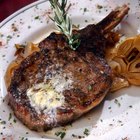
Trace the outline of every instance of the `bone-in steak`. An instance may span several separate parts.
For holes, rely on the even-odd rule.
[[[99,31],[97,26],[93,25],[92,28],[92,32],[90,26],[86,27],[89,29],[87,37],[84,38],[85,30],[75,31],[79,35],[81,40],[81,44],[78,50],[74,51],[69,48],[66,42],[64,35],[53,33],[39,44],[40,52],[35,52],[23,60],[16,70],[14,72],[10,85],[8,89],[9,102],[17,118],[18,118],[28,127],[33,130],[41,131],[50,129],[54,127],[64,125],[68,123],[73,121],[93,108],[99,104],[103,99],[109,90],[112,83],[111,70],[106,61],[102,56],[103,52],[96,47],[100,45],[105,47],[106,43],[106,39],[103,34],[102,30]],[[87,39],[90,35],[92,38]]]

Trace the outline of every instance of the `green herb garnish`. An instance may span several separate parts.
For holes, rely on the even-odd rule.
[[[88,11],[87,10],[87,8],[84,8],[84,12]]]
[[[111,107],[108,107],[108,109],[111,109]]]
[[[13,121],[15,124],[17,122],[15,118]]]
[[[1,121],[0,124],[6,124],[6,121]]]
[[[12,117],[12,115],[13,114],[9,113],[9,116],[8,120],[10,121]]]
[[[132,105],[130,105],[129,108],[132,108]]]
[[[61,0],[61,2],[60,2],[57,0],[49,0],[50,3],[53,9],[54,13],[54,18],[51,18],[55,23],[58,28],[58,30],[64,34],[67,38],[68,43],[71,49],[75,50],[79,47],[80,43],[79,36],[72,33],[72,22],[68,15],[67,14],[68,9],[66,9],[67,0]]]
[[[34,17],[34,19],[39,19],[39,16],[35,16],[37,17]]]
[[[24,137],[22,137],[21,140],[24,140]]]
[[[104,122],[102,121],[104,120],[100,119],[101,122]]]
[[[114,103],[116,103],[120,108],[121,105],[117,99],[115,99]]]
[[[99,9],[102,9],[104,7],[101,5],[97,5],[98,10]]]
[[[84,135],[88,136],[89,135],[89,131],[86,127],[83,133],[84,133]]]
[[[93,88],[92,86],[94,85],[88,85],[88,87],[87,87],[90,92]]]
[[[66,133],[64,132],[56,132],[55,135],[60,137],[61,139],[61,140],[65,137]]]

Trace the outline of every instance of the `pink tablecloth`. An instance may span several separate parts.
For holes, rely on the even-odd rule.
[[[0,22],[13,13],[23,7],[33,2],[35,2],[35,0],[0,0]]]

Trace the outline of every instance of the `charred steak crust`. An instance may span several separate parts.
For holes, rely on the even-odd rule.
[[[40,131],[44,131],[52,128],[57,126],[64,125],[75,120],[76,119],[99,104],[103,99],[110,88],[112,83],[111,70],[104,59],[95,55],[91,52],[87,51],[84,55],[77,51],[73,51],[68,48],[64,36],[53,33],[39,44],[41,51],[35,52],[23,60],[19,66],[14,72],[9,89],[8,87],[9,102],[16,116],[28,127],[33,130]],[[61,80],[65,77],[66,83],[68,80],[71,85],[62,91],[56,87],[55,87],[64,97],[63,102],[60,106],[52,108],[47,112],[45,108],[39,110],[32,104],[30,99],[27,93],[28,93],[31,88],[39,85],[40,83],[47,84],[55,77],[57,77],[57,75],[61,75]],[[59,102],[56,103],[59,104]]]

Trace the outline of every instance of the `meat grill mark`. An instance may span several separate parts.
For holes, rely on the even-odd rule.
[[[121,21],[130,9],[125,5],[119,9],[115,10],[111,16],[112,18],[109,17],[102,21],[96,25],[90,25],[78,31],[72,31],[80,36],[81,43],[77,51],[73,51],[68,47],[65,36],[61,34],[52,33],[51,35],[39,43],[40,52],[35,52],[23,60],[16,70],[14,72],[10,85],[8,89],[9,103],[13,110],[15,115],[28,127],[33,130],[39,131],[43,131],[51,129],[58,126],[65,125],[75,120],[99,104],[103,100],[105,96],[108,92],[111,86],[112,82],[112,72],[105,59],[104,58],[104,54],[108,39],[105,36],[106,32],[112,29],[117,23],[112,19],[119,16]],[[60,106],[50,109],[47,113],[42,110],[38,113],[31,103],[27,95],[27,91],[31,88],[40,83],[47,84],[52,80],[53,76],[60,74],[61,71],[65,76],[61,77],[68,79],[72,76],[72,88],[65,89],[63,92],[58,93],[63,95],[66,101]],[[55,89],[51,90],[50,92],[56,93]],[[111,22],[112,20],[114,24],[112,26]]]

